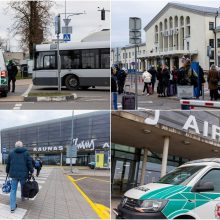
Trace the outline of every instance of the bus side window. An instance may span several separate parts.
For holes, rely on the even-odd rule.
[[[102,49],[100,50],[101,62],[101,69],[109,69],[110,67],[110,50],[108,49]]]
[[[43,69],[56,69],[56,61],[55,52],[37,52],[35,58],[35,65],[36,69],[42,70]]]
[[[89,50],[82,50],[82,68],[85,69],[97,69],[101,68],[99,66],[99,50],[97,49],[91,49]]]
[[[51,55],[45,55],[43,61],[43,68],[46,69],[56,69],[55,56]]]
[[[71,50],[69,51],[60,51],[61,61],[61,69],[81,69],[81,59],[80,50]]]

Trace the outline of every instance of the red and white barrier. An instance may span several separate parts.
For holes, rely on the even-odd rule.
[[[220,101],[212,101],[196,100],[185,100],[181,99],[180,102],[181,105],[196,107],[196,106],[199,107],[217,108],[220,108]]]

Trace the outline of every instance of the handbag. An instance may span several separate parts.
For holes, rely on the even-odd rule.
[[[8,173],[6,177],[5,183],[3,183],[2,190],[2,192],[7,194],[10,193],[11,189],[11,181],[12,183],[11,179],[8,178]]]
[[[28,178],[23,187],[22,193],[25,198],[34,198],[37,194],[39,192],[39,188],[38,184],[35,180],[34,176],[32,176]]]

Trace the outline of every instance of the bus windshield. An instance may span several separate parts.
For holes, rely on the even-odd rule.
[[[171,172],[166,175],[159,180],[158,183],[168,184],[177,185],[181,184],[183,185],[187,184],[190,180],[192,180],[197,173],[206,166],[185,166],[187,167],[182,167],[178,168]]]

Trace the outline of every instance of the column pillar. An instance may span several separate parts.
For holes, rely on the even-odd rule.
[[[146,169],[147,160],[148,150],[147,148],[144,148],[144,152],[142,164],[141,176],[140,185],[144,185],[144,180]]]
[[[61,151],[61,153],[60,157],[61,155],[60,160],[60,166],[62,166],[63,160],[62,156],[63,158],[63,153]]]
[[[167,165],[168,155],[169,147],[170,137],[166,136],[164,138],[164,145],[163,150],[162,161],[161,172],[161,176],[162,178],[165,174],[166,176]]]

